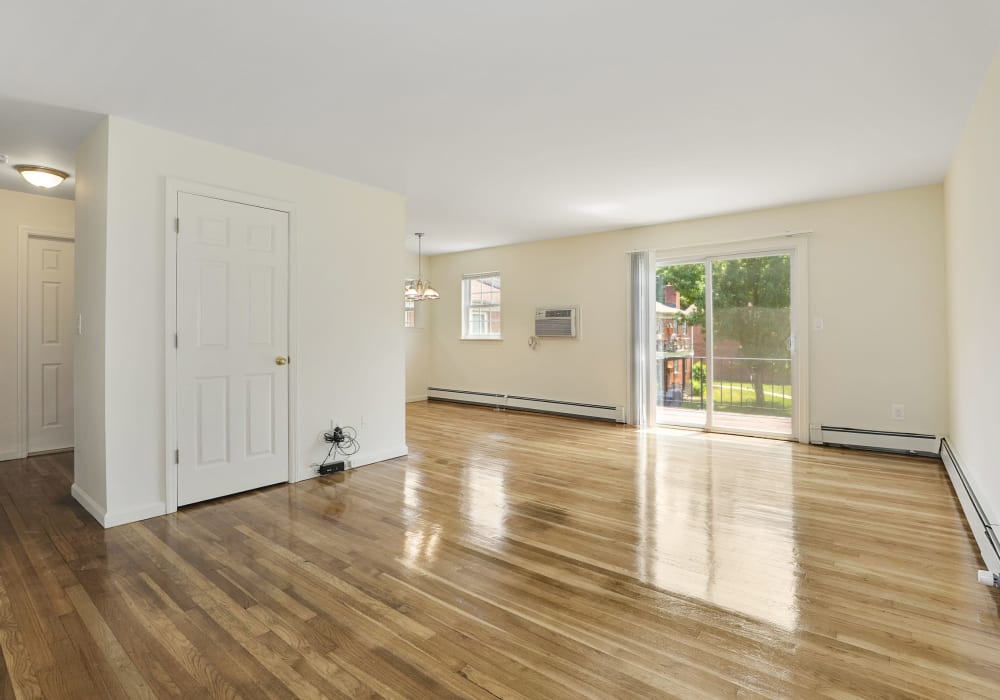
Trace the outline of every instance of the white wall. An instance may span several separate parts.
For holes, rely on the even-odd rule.
[[[431,307],[435,302],[416,302],[415,307],[415,327],[404,329],[406,353],[406,401],[418,401],[426,399],[430,368],[430,334],[429,330]],[[406,253],[405,278],[416,278],[418,273],[418,255]],[[433,281],[429,256],[423,256],[420,268],[424,278]]]
[[[403,332],[399,309],[403,266],[404,204],[402,196],[250,154],[112,117],[109,121],[106,332],[107,394],[107,520],[115,524],[163,512],[165,500],[164,376],[165,181],[167,177],[207,184],[291,203],[294,253],[291,272],[297,283],[297,297],[291,301],[297,321],[297,348],[293,354],[298,376],[297,431],[292,437],[301,477],[313,473],[308,466],[326,453],[319,437],[332,418],[357,426],[362,450],[353,461],[357,465],[405,454]]]
[[[950,440],[992,523],[1000,523],[1000,462],[997,458],[993,432],[1000,426],[1000,371],[997,362],[1000,352],[1000,315],[996,308],[1000,294],[1000,131],[1000,59],[999,53],[992,65],[951,165],[946,181],[947,223],[947,333],[950,344],[951,394]]]
[[[434,282],[442,296],[432,309],[430,384],[438,387],[517,394],[562,400],[623,406],[626,399],[626,251],[641,249],[665,250],[769,237],[788,232],[809,231],[809,317],[823,317],[826,329],[809,335],[810,422],[830,425],[941,434],[947,425],[946,357],[943,243],[943,188],[938,185],[731,215],[433,257]],[[503,341],[460,341],[460,278],[463,273],[500,270],[503,282]],[[544,340],[538,350],[528,348],[535,306],[579,305],[582,329],[578,340]],[[892,403],[905,404],[905,421],[889,420]]]
[[[19,367],[17,349],[18,293],[18,250],[19,230],[21,226],[52,232],[72,233],[74,229],[73,201],[0,189],[0,460],[13,459],[18,455],[18,395],[17,391]]]
[[[75,301],[77,312],[82,318],[82,334],[74,339],[74,412],[75,416],[74,493],[96,518],[103,519],[107,504],[106,447],[106,351],[105,336],[108,185],[108,147],[109,125],[105,119],[79,147],[76,154],[76,187]]]

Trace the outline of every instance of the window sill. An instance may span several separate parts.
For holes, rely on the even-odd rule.
[[[502,336],[462,336],[459,340],[468,341],[501,341],[503,340]]]

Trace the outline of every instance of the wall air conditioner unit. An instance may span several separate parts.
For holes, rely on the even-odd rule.
[[[538,338],[549,337],[576,337],[578,324],[578,309],[574,307],[553,307],[549,308],[538,308],[535,313],[534,334]]]

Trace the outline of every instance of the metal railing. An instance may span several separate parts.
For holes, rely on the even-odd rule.
[[[690,352],[693,344],[692,339],[688,336],[677,334],[673,334],[670,338],[657,340],[657,352],[677,353],[682,352]]]
[[[792,406],[791,360],[786,358],[747,358],[715,357],[713,383],[713,410],[775,416],[791,416]],[[708,402],[707,370],[707,358],[690,356],[677,358],[665,358],[658,363],[657,405],[661,406],[705,410]]]

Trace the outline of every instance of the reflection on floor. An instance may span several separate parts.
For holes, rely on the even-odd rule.
[[[941,465],[935,461],[811,447],[788,442],[662,429],[640,431],[617,425],[463,406],[419,403],[408,406],[408,457],[298,484],[278,486],[184,509],[180,513],[104,531],[69,497],[71,458],[57,455],[3,463],[0,472],[0,697],[357,697],[434,698],[997,697],[1000,687],[1000,597],[974,582],[978,558]]]
[[[713,423],[716,428],[741,433],[783,436],[791,436],[792,430],[791,418],[786,416],[757,415],[746,413],[716,411],[713,416]],[[704,427],[706,418],[706,411],[664,406],[656,406],[656,421],[658,425],[671,426]]]

